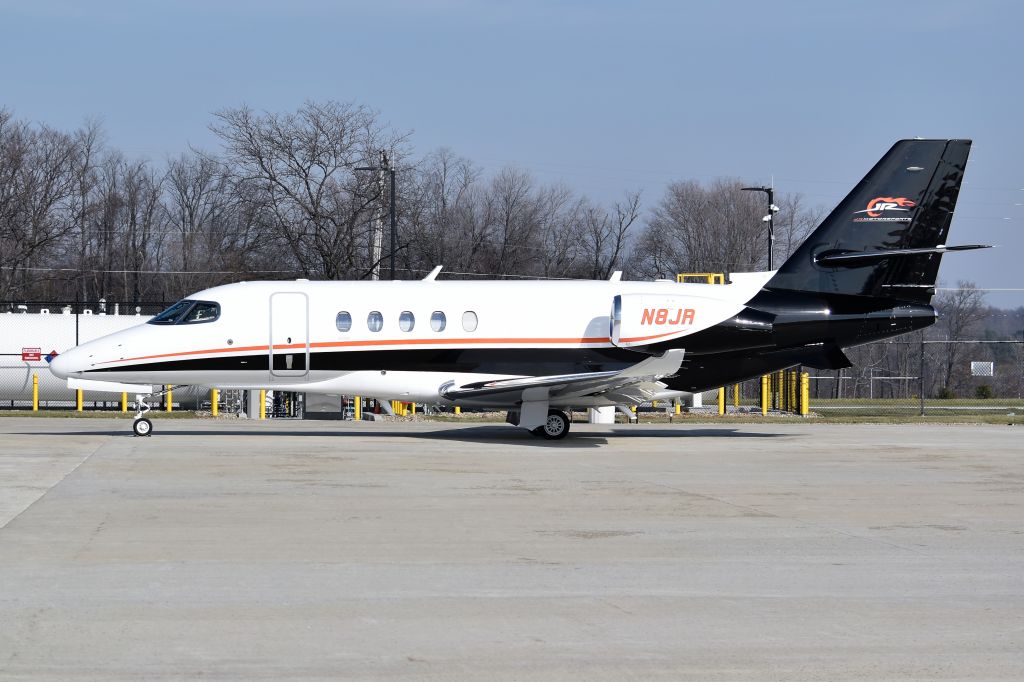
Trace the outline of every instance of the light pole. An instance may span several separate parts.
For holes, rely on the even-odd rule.
[[[756,191],[763,192],[767,195],[768,203],[768,214],[761,219],[768,224],[768,271],[773,270],[773,256],[775,235],[773,218],[775,213],[779,212],[779,207],[774,202],[774,188],[765,186],[747,187],[740,188],[744,191]]]
[[[380,181],[381,190],[383,183],[383,174],[387,171],[390,175],[389,206],[391,235],[390,242],[390,276],[393,281],[396,277],[396,260],[397,232],[395,192],[396,184],[396,169],[391,166],[386,151],[380,150],[380,165],[373,167],[355,167],[354,171],[377,171],[381,174]],[[379,234],[375,234],[374,241],[374,252],[372,256],[372,273],[379,273]],[[371,279],[378,279],[375,275]]]

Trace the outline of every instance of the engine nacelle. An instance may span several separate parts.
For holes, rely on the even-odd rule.
[[[690,295],[640,294],[627,294],[614,296],[610,320],[610,339],[614,345],[625,348],[658,343],[685,336],[711,327],[735,315],[743,309],[744,305],[735,301]]]

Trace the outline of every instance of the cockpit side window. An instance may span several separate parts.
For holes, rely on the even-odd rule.
[[[185,299],[174,304],[149,321],[150,324],[164,325],[191,324],[212,322],[219,318],[220,312],[219,303],[203,301],[195,301]]]
[[[178,324],[190,324],[212,322],[219,318],[220,310],[219,304],[212,302],[197,301],[193,306],[179,321]]]
[[[149,321],[150,324],[165,325],[174,325],[192,306],[195,301],[187,300],[182,300],[175,303],[157,315]]]

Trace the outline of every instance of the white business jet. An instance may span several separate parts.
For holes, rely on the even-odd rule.
[[[437,281],[440,266],[420,281],[258,281],[214,287],[189,296],[143,324],[78,346],[56,357],[50,369],[72,388],[138,393],[140,409],[133,426],[138,436],[152,433],[144,398],[162,385],[193,385],[362,396],[455,406],[508,408],[511,422],[549,440],[565,437],[571,425],[564,409],[621,405],[676,397],[799,364],[827,369],[850,366],[841,348],[901,334],[933,323],[936,315],[929,304],[942,253],[980,246],[946,247],[945,242],[970,146],[967,140],[905,140],[897,143],[777,272],[732,273],[727,284],[622,281],[618,272],[608,281]]]

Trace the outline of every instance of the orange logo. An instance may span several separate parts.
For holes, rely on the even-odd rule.
[[[904,197],[878,197],[871,200],[868,204],[866,209],[854,213],[866,213],[869,217],[876,218],[881,216],[884,211],[896,210],[897,211],[907,211],[916,206],[916,202]]]

